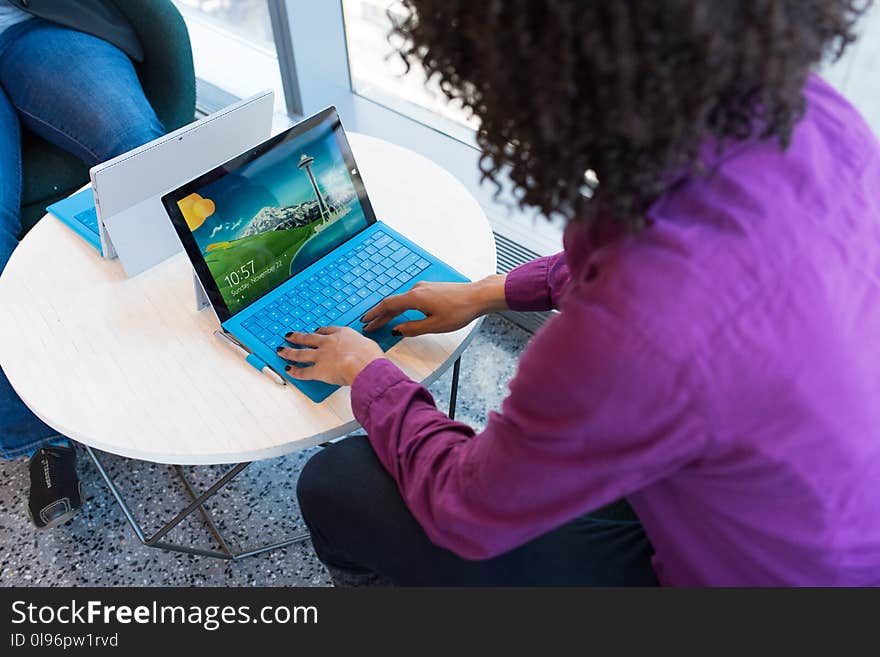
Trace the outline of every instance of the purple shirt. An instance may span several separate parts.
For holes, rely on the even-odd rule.
[[[594,247],[581,225],[568,226],[564,253],[525,264],[508,275],[505,294],[512,310],[561,310],[537,333],[523,354],[508,397],[480,434],[438,412],[428,391],[385,359],[372,362],[354,381],[351,404],[382,463],[396,481],[409,508],[433,542],[466,558],[485,558],[510,550],[584,513],[626,496],[637,512],[656,551],[654,563],[661,582],[672,585],[880,585],[880,145],[854,109],[824,82],[813,76],[805,88],[808,109],[787,151],[768,141],[740,145],[710,162],[710,176],[682,181],[650,207],[650,226],[637,235]]]

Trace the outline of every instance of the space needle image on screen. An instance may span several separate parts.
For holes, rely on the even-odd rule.
[[[179,206],[230,311],[234,312],[318,259],[366,226],[367,221],[334,134],[330,126],[322,125],[288,142],[283,142],[240,168],[208,184],[179,201]]]
[[[312,165],[314,162],[314,158],[304,153],[303,153],[297,166],[299,170],[304,170],[307,174],[315,193],[317,199],[319,210],[325,222],[330,217],[330,210],[321,192],[316,179],[312,170]]]

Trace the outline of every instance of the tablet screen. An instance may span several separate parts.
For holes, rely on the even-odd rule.
[[[366,211],[360,197],[361,186],[337,118],[335,112],[304,132],[292,129],[186,187],[175,202],[230,316],[272,290],[368,226],[372,219],[372,210]]]

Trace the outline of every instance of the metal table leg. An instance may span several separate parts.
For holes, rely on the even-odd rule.
[[[286,539],[269,544],[236,550],[231,547],[208,510],[204,505],[206,501],[218,492],[247,467],[250,463],[241,463],[234,466],[202,493],[198,494],[180,466],[173,466],[191,500],[189,504],[151,536],[147,536],[96,452],[89,446],[84,447],[138,539],[144,546],[182,553],[235,561],[271,550],[301,542],[309,538],[309,531],[303,531]],[[160,540],[197,509],[220,547],[219,551],[175,544]]]
[[[301,532],[286,539],[269,544],[237,550],[230,545],[204,503],[222,489],[251,464],[247,462],[235,465],[202,493],[198,493],[180,465],[171,466],[183,485],[191,501],[173,518],[148,537],[140,525],[118,487],[94,449],[86,445],[85,449],[124,515],[126,520],[141,544],[147,547],[188,554],[235,561],[307,540],[310,536],[308,531]],[[219,550],[180,545],[161,540],[171,531],[196,510],[200,513],[204,522],[219,545]],[[460,372],[461,356],[454,363],[453,368],[448,415],[452,420],[455,416]]]
[[[448,415],[451,419],[455,419],[458,388],[461,360],[461,355],[454,363],[453,368],[450,398]]]

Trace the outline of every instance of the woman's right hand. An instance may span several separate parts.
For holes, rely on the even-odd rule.
[[[426,315],[425,319],[401,323],[393,330],[404,336],[409,337],[432,333],[444,333],[458,330],[483,314],[507,309],[504,293],[505,276],[495,275],[473,283],[419,282],[407,292],[387,297],[364,315],[362,321],[366,323],[365,332],[377,330],[399,315],[408,310],[416,310]]]

